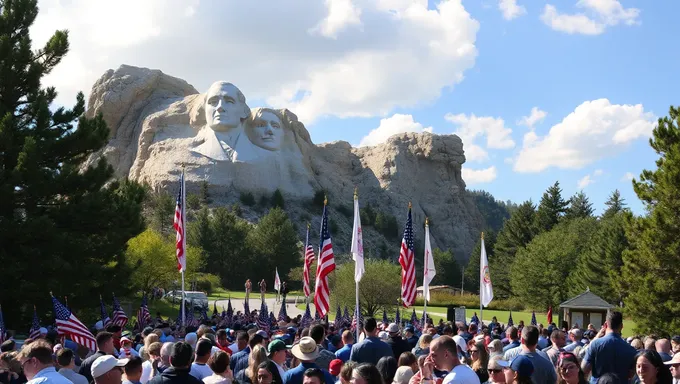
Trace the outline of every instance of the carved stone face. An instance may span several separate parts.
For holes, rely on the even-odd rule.
[[[247,117],[249,110],[245,102],[245,98],[238,88],[232,84],[221,82],[215,82],[209,89],[206,95],[205,112],[206,122],[209,127],[216,131],[228,131],[239,126],[240,123]]]
[[[259,147],[272,151],[279,150],[283,141],[284,136],[284,132],[281,120],[275,113],[266,110],[259,113],[252,123],[252,127],[250,127],[249,137],[252,143]]]

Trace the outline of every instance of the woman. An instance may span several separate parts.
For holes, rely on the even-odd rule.
[[[509,363],[500,356],[495,356],[490,359],[487,368],[487,372],[489,379],[485,384],[505,384],[506,380],[505,371],[508,370]]]
[[[270,360],[266,360],[257,365],[255,369],[257,373],[255,384],[283,384],[283,382],[276,366],[274,362]]]
[[[398,363],[398,367],[406,366],[410,367],[413,373],[414,373],[418,372],[419,368],[418,367],[418,360],[414,354],[410,352],[403,352],[399,357]]]
[[[510,369],[505,370],[505,379],[507,384],[532,384],[531,376],[534,372],[534,368],[533,364],[530,359],[522,355],[520,355],[511,362]]]
[[[208,365],[214,374],[204,378],[203,381],[206,384],[231,384],[233,380],[233,374],[229,367],[230,361],[229,355],[222,350],[211,355],[208,361]]]
[[[489,358],[489,356],[484,344],[484,342],[479,342],[470,346],[469,350],[471,362],[471,367],[477,375],[481,383],[486,382],[489,378],[489,374],[487,373],[487,369]]]
[[[585,376],[580,366],[579,361],[575,354],[568,352],[562,352],[559,356],[557,370],[558,384],[587,384],[588,382],[585,378]]]
[[[344,384],[350,384],[350,382],[352,378],[352,373],[353,369],[357,366],[357,363],[353,361],[348,361],[343,364],[343,365],[341,369],[340,374],[338,377],[339,381],[339,383]]]
[[[384,384],[392,384],[393,380],[397,370],[397,360],[392,356],[384,356],[377,362],[376,367],[380,373]]]
[[[429,347],[432,340],[432,335],[425,333],[420,337],[417,345],[413,348],[412,353],[417,357],[421,356],[425,356],[429,354]]]
[[[150,334],[145,337],[147,338],[144,338],[144,344],[139,350],[139,354],[141,358],[145,361],[149,360],[149,356],[148,352],[147,352],[150,345],[156,342],[159,342],[160,338],[159,337],[156,333],[150,333]]]
[[[661,357],[656,351],[650,350],[644,350],[637,355],[636,360],[636,373],[639,379],[640,383],[647,384],[669,384],[673,381],[668,367],[664,365]]]
[[[496,339],[491,341],[488,345],[489,357],[491,358],[497,356],[503,357],[503,345],[501,340]]]
[[[18,352],[14,351],[10,352],[3,352],[0,356],[0,383],[5,384],[17,384],[26,383],[27,379],[23,373],[21,364],[17,358]]]
[[[258,379],[258,368],[260,364],[267,361],[267,355],[265,350],[263,346],[257,344],[252,350],[249,356],[248,361],[248,368],[239,372],[238,373],[235,378],[239,383],[247,383],[249,384],[256,383]]]
[[[382,384],[383,382],[381,375],[375,365],[369,364],[361,364],[354,369],[352,373],[352,378],[350,382],[352,384]]]
[[[411,367],[404,365],[406,366],[400,366],[397,370],[394,378],[392,384],[408,384],[410,379],[414,376],[414,373]]]

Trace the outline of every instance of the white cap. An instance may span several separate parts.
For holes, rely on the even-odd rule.
[[[91,367],[91,373],[94,379],[95,378],[99,377],[109,372],[115,367],[124,367],[128,363],[129,359],[122,359],[118,360],[113,356],[109,355],[105,355],[100,357],[95,360]]]
[[[457,345],[461,350],[463,352],[467,352],[467,345],[465,341],[461,336],[457,335],[453,336],[453,338],[454,342],[455,341]]]
[[[48,331],[45,327],[41,327],[39,330],[39,331],[41,335],[45,335],[49,332]]]
[[[391,323],[387,328],[387,332],[392,333],[397,333],[399,332],[399,328],[397,324],[395,323]]]
[[[197,334],[193,332],[190,332],[185,335],[184,341],[191,345],[192,347],[196,345],[197,341]]]
[[[380,331],[378,335],[379,338],[383,340],[388,340],[389,338],[389,334],[385,331]]]
[[[95,329],[98,331],[103,329],[104,327],[103,328],[103,323],[101,320],[99,321],[95,324]]]

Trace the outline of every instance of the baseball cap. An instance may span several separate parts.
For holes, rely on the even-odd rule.
[[[404,328],[405,332],[409,332],[414,333],[414,328],[412,326],[408,326]]]
[[[285,342],[280,339],[276,339],[269,343],[267,350],[268,350],[268,356],[271,357],[274,353],[285,350],[288,348],[285,343]]]
[[[533,364],[530,359],[522,355],[520,355],[511,361],[510,368],[520,376],[526,377],[530,377],[534,372],[534,368]]]
[[[269,339],[269,335],[263,330],[259,330],[255,333],[258,335],[264,338],[265,339]]]
[[[397,324],[396,323],[392,323],[388,325],[387,331],[390,333],[397,333],[399,332],[399,328]]]
[[[576,328],[569,330],[569,333],[574,335],[575,337],[579,339],[582,338],[583,334],[582,330],[577,328]]]
[[[338,376],[340,373],[343,364],[342,360],[338,359],[335,359],[330,362],[329,366],[329,370],[330,374],[334,376]]]
[[[462,352],[467,352],[467,346],[466,342],[461,336],[457,335],[456,335],[452,337],[452,338],[460,349],[461,349]]]
[[[124,367],[128,363],[129,359],[117,359],[113,356],[109,355],[105,355],[100,357],[95,360],[91,367],[91,373],[94,379],[107,373],[116,367]]]
[[[673,336],[671,340],[676,343],[680,343],[680,335],[677,335]]]

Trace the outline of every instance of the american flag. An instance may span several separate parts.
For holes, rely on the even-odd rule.
[[[336,314],[334,321],[334,325],[336,330],[340,330],[341,329],[343,325],[342,312],[339,304],[338,303]]]
[[[330,307],[330,292],[328,284],[328,275],[335,270],[335,264],[331,238],[328,225],[327,201],[325,198],[322,218],[322,222],[320,235],[319,258],[318,256],[314,301],[316,311],[322,317],[326,315]]]
[[[219,314],[216,304],[216,301],[214,301],[213,313],[212,315],[213,317],[217,317]]]
[[[321,320],[321,316],[320,316],[318,308],[315,309],[314,320],[318,322],[319,321]]]
[[[267,307],[264,301],[262,301],[261,307],[258,316],[256,320],[258,327],[268,333],[270,328],[270,319],[268,313]]]
[[[401,325],[400,310],[398,306],[396,311],[395,318],[395,322],[397,325]]]
[[[3,314],[2,313],[2,309],[0,305],[0,343],[4,342],[6,338],[6,331]]]
[[[244,317],[246,322],[250,322],[251,320],[251,313],[248,300],[245,300],[244,303]]]
[[[389,321],[386,310],[384,308],[383,312],[383,316],[382,321],[385,326],[389,325]]]
[[[305,250],[303,272],[303,290],[305,297],[309,297],[311,293],[310,282],[310,273],[311,267],[314,261],[315,256],[314,251],[312,246],[309,242],[309,232],[310,226],[308,223],[307,228],[305,246]]]
[[[197,321],[194,316],[194,305],[193,298],[188,305],[188,309],[186,302],[185,305],[186,326],[197,326]]]
[[[509,317],[507,324],[508,327],[513,326],[514,326],[514,321],[513,323],[512,314],[510,310]]]
[[[230,327],[232,326],[233,318],[233,309],[230,298],[228,300],[228,304],[226,312],[227,321],[226,322],[227,326]]]
[[[420,321],[419,321],[414,307],[411,318],[411,324],[414,328],[415,330],[419,330],[421,329],[421,325]]]
[[[287,309],[285,303],[283,303],[280,308],[280,310],[278,316],[278,321],[286,321],[287,316]]]
[[[208,322],[209,318],[208,319],[207,308],[206,306],[201,306],[199,322],[201,324]]]
[[[345,306],[343,314],[343,326],[347,327],[350,326],[351,322],[351,319],[349,315],[348,308],[349,307]]]
[[[399,262],[402,268],[401,295],[403,306],[407,308],[414,304],[416,293],[416,280],[414,254],[414,241],[411,210],[411,203],[409,203],[408,214],[403,236],[399,258]]]
[[[113,311],[112,313],[113,317],[112,321],[114,325],[118,325],[122,328],[124,328],[128,321],[128,317],[127,316],[122,309],[119,302],[113,294]]]
[[[97,349],[95,337],[87,327],[68,309],[63,305],[52,295],[52,300],[55,314],[58,336],[69,336],[70,339],[76,343],[86,347],[92,351]]]
[[[111,320],[107,313],[106,307],[103,301],[103,299],[100,294],[100,310],[102,325],[104,328],[110,325],[111,324]]]
[[[29,338],[36,339],[40,337],[40,324],[39,319],[37,313],[36,307],[34,305],[34,313],[30,330],[29,331]]]
[[[140,330],[146,326],[151,324],[151,316],[148,309],[147,300],[146,294],[142,300],[140,307],[137,313],[137,320],[138,326]]]
[[[309,327],[313,320],[310,310],[309,303],[306,304],[305,312],[300,322],[300,327],[304,329],[305,328]]]
[[[269,315],[270,322],[269,322],[271,327],[274,327],[276,325],[277,321],[277,319],[272,310],[271,312],[270,310]]]
[[[361,311],[360,306],[356,306],[355,309],[351,324],[351,330],[356,332],[355,333],[355,340],[359,341],[359,336],[361,328],[362,328],[363,320],[361,313]]]
[[[536,316],[534,311],[532,311],[531,325],[535,326],[537,325],[537,321]]]
[[[183,273],[186,269],[186,257],[185,250],[186,252],[185,221],[185,184],[184,171],[182,171],[180,178],[180,187],[177,199],[173,225],[176,232],[176,255],[178,263],[178,270]]]

